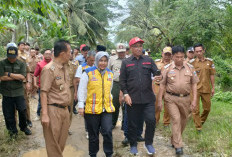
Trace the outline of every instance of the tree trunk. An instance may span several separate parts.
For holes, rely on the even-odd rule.
[[[29,40],[29,27],[27,19],[25,23],[26,30],[25,34],[26,32],[26,42],[30,41]]]
[[[13,29],[12,36],[12,40],[10,41],[15,43],[16,41],[16,29],[17,28]],[[17,23],[15,19],[14,18],[13,22],[15,26],[16,24]]]

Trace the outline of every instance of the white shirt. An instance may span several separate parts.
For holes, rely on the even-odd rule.
[[[82,72],[82,65],[79,65],[76,71],[75,78],[81,78]]]

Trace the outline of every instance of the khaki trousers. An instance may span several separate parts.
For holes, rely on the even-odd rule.
[[[43,125],[43,130],[46,146],[47,153],[48,157],[63,157],[62,153],[63,153],[68,135],[69,123],[70,118],[69,117],[69,112],[67,106],[65,109],[52,106],[48,105],[48,115],[50,119],[49,126],[50,127],[44,127]]]
[[[182,134],[186,126],[189,114],[191,109],[190,108],[191,103],[190,99],[190,95],[185,97],[181,97],[173,96],[167,93],[165,93],[164,100],[166,102],[169,113],[171,118],[172,124],[172,131],[171,144],[173,144],[175,148],[179,148],[183,147],[182,138]]]
[[[205,93],[197,92],[197,103],[195,111],[193,113],[193,118],[195,125],[195,126],[197,130],[201,130],[202,128],[202,126],[206,120],[209,114],[211,107],[211,93]],[[203,107],[203,111],[201,115],[200,114],[200,99],[201,99]]]
[[[72,87],[74,86],[70,87],[71,95],[71,101],[69,105],[69,109],[70,119],[70,125],[71,127],[73,113],[73,109],[74,99],[74,87]]]
[[[160,111],[158,107],[158,101],[157,96],[159,92],[159,85],[155,84],[154,87],[154,92],[156,96],[155,109],[156,124],[158,124],[160,119]],[[170,118],[166,103],[165,102],[164,100],[164,111],[163,120],[163,124],[166,126],[170,124]]]
[[[26,83],[23,84],[24,90],[24,96],[26,107],[26,119],[31,121],[30,110],[29,94],[26,89]]]

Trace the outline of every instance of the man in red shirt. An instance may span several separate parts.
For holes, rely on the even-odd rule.
[[[39,120],[40,118],[41,105],[40,98],[40,79],[42,70],[44,66],[48,64],[51,60],[52,58],[52,54],[50,49],[46,49],[44,52],[43,56],[43,60],[39,62],[36,66],[34,73],[34,87],[38,89],[38,97],[39,95],[38,103],[37,112],[37,116],[36,120]],[[39,76],[38,85],[37,82],[37,77]]]

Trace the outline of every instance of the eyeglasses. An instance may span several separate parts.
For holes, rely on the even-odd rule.
[[[144,46],[142,45],[133,45],[130,47],[137,48],[142,48]]]

